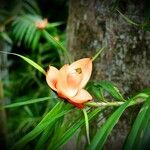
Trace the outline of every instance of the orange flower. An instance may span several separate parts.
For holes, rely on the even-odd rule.
[[[83,89],[87,83],[90,78],[92,70],[92,60],[89,58],[84,58],[74,62],[70,65],[67,64],[65,65],[59,70],[56,68],[52,66],[49,66],[49,69],[46,75],[46,80],[48,84],[52,89],[58,93],[59,97],[63,98],[67,100],[74,105],[79,108],[83,108],[84,107],[84,103],[90,100],[92,100],[92,96],[85,90]]]
[[[40,29],[42,29],[46,28],[46,27],[48,24],[48,19],[46,18],[42,20],[36,22],[36,27]]]

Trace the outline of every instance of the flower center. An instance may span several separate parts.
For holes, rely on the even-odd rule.
[[[80,68],[76,68],[75,71],[79,74],[83,73],[82,72],[82,69]]]

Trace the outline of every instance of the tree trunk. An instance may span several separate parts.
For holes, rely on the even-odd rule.
[[[4,90],[3,90],[4,88],[3,83],[4,79],[5,81],[7,80],[8,82],[8,64],[7,55],[5,54],[0,53],[0,149],[1,149],[5,150],[7,145],[6,142],[7,144],[7,130],[6,115],[5,109],[2,108],[5,103],[4,92],[3,94]],[[6,51],[11,48],[8,46],[7,45],[4,41],[0,41],[0,49],[4,51]]]
[[[99,49],[107,44],[107,50],[105,50],[103,57],[97,59],[94,63],[93,76],[92,78],[98,80],[109,80],[114,82],[119,88],[125,96],[130,96],[134,94],[142,89],[150,86],[150,80],[149,76],[150,72],[150,33],[128,23],[123,18],[117,11],[112,9],[113,4],[108,0],[69,0],[69,14],[67,30],[68,44],[68,48],[75,59],[86,57],[90,57],[95,54],[97,49]],[[118,6],[122,13],[132,20],[136,22],[142,23],[144,20],[144,16],[143,12],[146,5],[146,1],[134,0],[119,0]],[[127,134],[129,126],[126,119],[122,121],[124,122],[118,123],[117,129],[113,130],[114,135],[110,137],[108,142],[105,146],[106,149],[120,149]]]

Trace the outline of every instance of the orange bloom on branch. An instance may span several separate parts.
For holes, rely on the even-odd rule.
[[[55,91],[56,91],[59,96],[60,97],[65,99],[72,104],[79,108],[83,108],[84,107],[84,103],[90,100],[92,100],[92,96],[85,90],[83,89],[89,80],[91,75],[92,69],[92,60],[89,58],[84,58],[77,61],[76,61],[69,65],[67,64],[65,65],[59,70],[56,68],[52,66],[49,66],[49,70],[47,72],[46,76],[46,80],[49,86]]]
[[[35,24],[37,28],[41,29],[45,29],[48,24],[48,19],[46,18],[42,20],[36,22],[36,24]]]

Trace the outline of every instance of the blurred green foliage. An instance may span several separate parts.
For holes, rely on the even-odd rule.
[[[58,50],[58,45],[53,42],[53,40],[56,40],[63,45],[65,45],[65,39],[64,28],[59,27],[63,25],[66,18],[59,18],[55,19],[60,21],[58,22],[52,22],[51,20],[46,24],[45,28],[41,29],[37,27],[37,23],[42,22],[46,17],[48,21],[52,18],[55,18],[52,13],[48,8],[44,8],[48,13],[41,13],[39,5],[35,0],[15,0],[14,2],[7,1],[3,2],[3,7],[0,11],[1,30],[0,34],[1,39],[3,39],[5,43],[11,45],[11,52],[15,52],[24,56],[29,57],[40,65],[44,67],[45,71],[49,65],[60,67],[61,63],[61,58],[64,57],[64,52],[59,48]],[[45,81],[45,77],[31,66],[26,64],[25,62],[15,56],[9,56],[9,81],[4,81],[10,84],[4,84],[5,91],[5,97],[8,97],[10,99],[6,104],[17,102],[22,102],[28,99],[35,99],[40,97],[51,96],[51,91],[48,87]],[[30,128],[35,126],[44,112],[49,110],[56,103],[56,99],[53,103],[47,102],[41,105],[34,104],[30,107],[31,106],[25,106],[21,109],[16,108],[13,110],[7,110],[8,122],[8,128],[10,135],[10,145],[14,142],[29,130]],[[51,39],[47,39],[47,36],[50,35],[54,38]],[[45,2],[41,1],[42,5],[40,6],[45,6]],[[48,34],[44,35],[43,30]],[[55,8],[59,3],[59,1],[56,5]],[[44,15],[45,17],[41,16]]]

